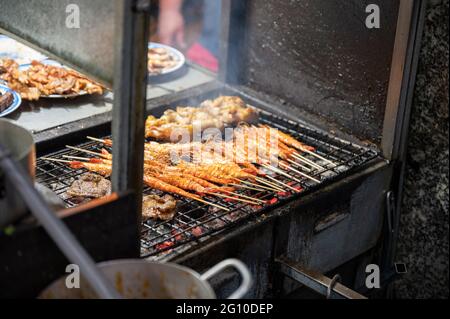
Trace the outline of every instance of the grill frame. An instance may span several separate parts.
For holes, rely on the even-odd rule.
[[[279,129],[284,132],[288,133],[309,145],[317,147],[320,155],[327,157],[335,162],[345,160],[341,166],[346,165],[346,169],[338,173],[335,168],[328,167],[325,171],[310,176],[316,177],[325,172],[335,172],[334,176],[325,178],[320,184],[315,185],[293,182],[292,187],[302,186],[302,192],[295,194],[287,192],[288,194],[265,192],[252,194],[264,200],[275,199],[273,204],[252,209],[249,204],[242,203],[238,204],[207,196],[208,201],[230,208],[232,212],[218,212],[205,209],[205,205],[174,195],[181,203],[177,208],[177,215],[172,221],[166,222],[160,221],[156,222],[150,221],[143,222],[141,228],[141,256],[155,258],[165,254],[181,252],[192,245],[238,226],[252,217],[268,214],[279,207],[308,195],[369,165],[375,161],[381,159],[379,153],[374,149],[341,139],[328,133],[291,120],[258,108],[260,112],[260,122]],[[83,169],[74,170],[62,163],[50,162],[39,158],[37,161],[36,180],[53,190],[59,195],[63,194],[75,179],[87,171]],[[62,155],[92,157],[73,150],[64,149],[46,155],[46,157],[58,158],[62,159]],[[98,142],[91,141],[76,145],[80,148],[97,151],[106,146]],[[81,204],[73,198],[62,198],[69,208]],[[144,195],[162,193],[145,187]],[[276,178],[286,183],[290,182],[287,177],[277,174]],[[360,162],[349,165],[351,161],[363,157]],[[328,154],[333,154],[334,158],[329,158]],[[327,149],[335,149],[331,152],[326,152]],[[248,192],[244,192],[248,196],[252,196]],[[239,215],[231,218],[231,214]],[[300,179],[299,175],[295,176]]]

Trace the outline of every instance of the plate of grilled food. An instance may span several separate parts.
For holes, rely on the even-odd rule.
[[[179,51],[172,47],[157,43],[151,42],[148,47],[149,48],[148,55],[148,65],[149,75],[152,76],[165,75],[176,71],[183,67],[185,63],[185,58],[183,54]]]
[[[6,116],[7,115],[13,112],[19,107],[21,103],[21,99],[20,95],[16,92],[7,87],[7,86],[0,84],[0,117]]]
[[[91,94],[98,94],[100,95],[104,93],[104,87],[98,83],[75,71],[55,61],[49,59],[41,61],[32,60],[32,63],[19,65],[16,61],[9,59],[4,59],[0,61],[0,80],[4,81],[6,85],[20,94],[22,99],[31,101],[43,98],[71,98]]]

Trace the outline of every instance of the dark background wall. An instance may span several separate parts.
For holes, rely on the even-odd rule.
[[[397,296],[401,298],[448,298],[449,294],[449,160],[449,115],[448,76],[449,48],[448,36],[449,0],[428,0],[426,20],[414,99],[409,139],[406,178],[397,260],[406,263],[409,272],[396,285]]]

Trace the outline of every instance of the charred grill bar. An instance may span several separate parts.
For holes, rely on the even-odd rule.
[[[393,246],[397,213],[388,210],[387,194],[399,195],[402,155],[401,148],[408,121],[409,95],[414,76],[423,1],[385,0],[374,1],[300,0],[291,2],[223,0],[222,64],[217,80],[146,101],[148,113],[159,117],[165,109],[181,105],[198,105],[201,101],[221,95],[236,95],[260,111],[260,122],[278,129],[317,149],[317,154],[337,164],[318,163],[326,169],[309,172],[321,183],[312,183],[303,176],[291,171],[274,176],[283,183],[302,188],[301,193],[241,191],[246,196],[265,200],[267,204],[248,204],[207,197],[209,201],[231,209],[226,212],[212,209],[192,200],[182,198],[175,217],[172,221],[143,221],[140,231],[140,256],[145,258],[177,262],[201,271],[228,257],[239,258],[249,265],[256,283],[249,297],[278,297],[297,291],[301,286],[296,278],[312,278],[309,274],[326,273],[331,278],[339,272],[342,276],[342,284],[359,290],[363,283],[362,274],[367,263],[377,263],[388,268],[392,266],[392,260],[386,262]],[[120,228],[118,211],[126,206],[112,208],[115,217],[83,211],[79,199],[65,196],[65,192],[75,179],[87,171],[72,169],[65,164],[40,158],[37,162],[36,179],[63,198],[66,206],[78,213],[71,216],[78,229],[82,220],[95,220],[108,235],[125,238],[127,232]],[[85,139],[87,135],[102,138],[111,136],[107,116],[96,120],[81,120],[79,126],[86,124],[86,129],[74,128],[74,124],[67,124],[68,133],[51,138],[47,135],[38,146],[41,157],[67,159],[63,156],[90,157],[82,152],[65,148],[66,144],[97,152],[106,145]],[[382,29],[370,30],[364,25],[365,8],[370,2],[381,6]],[[224,295],[238,285],[232,273],[215,278],[214,285],[223,287]],[[84,234],[86,242],[95,242],[96,233]],[[99,246],[94,251],[94,257],[105,259]],[[161,193],[144,186],[144,195]],[[298,275],[291,269],[304,269],[305,273]],[[323,287],[316,286],[316,291],[324,291]],[[128,232],[133,226],[128,219]],[[117,253],[126,256],[123,249]],[[55,277],[54,272],[46,278]]]

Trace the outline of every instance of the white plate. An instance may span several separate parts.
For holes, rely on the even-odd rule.
[[[62,95],[58,94],[46,95],[42,95],[39,97],[46,98],[72,98],[89,94],[87,91],[82,90],[77,93]],[[42,61],[40,61],[42,64],[56,66],[64,68],[69,69],[69,68],[58,62],[50,59],[46,59]],[[21,71],[25,71],[31,67],[31,63],[27,63],[29,64],[23,64],[19,66],[19,70]]]
[[[16,92],[7,87],[7,86],[0,84],[0,92],[3,94],[7,92],[11,92],[13,95],[13,101],[11,105],[2,112],[0,112],[0,117],[3,117],[13,112],[21,105],[21,100],[22,102],[20,95]]]
[[[181,52],[176,49],[169,46],[153,42],[150,42],[148,46],[149,50],[151,48],[163,48],[167,50],[167,51],[175,60],[177,62],[173,67],[164,69],[161,72],[157,73],[150,73],[149,71],[149,76],[153,77],[167,74],[172,73],[182,68],[186,61],[185,57]]]

